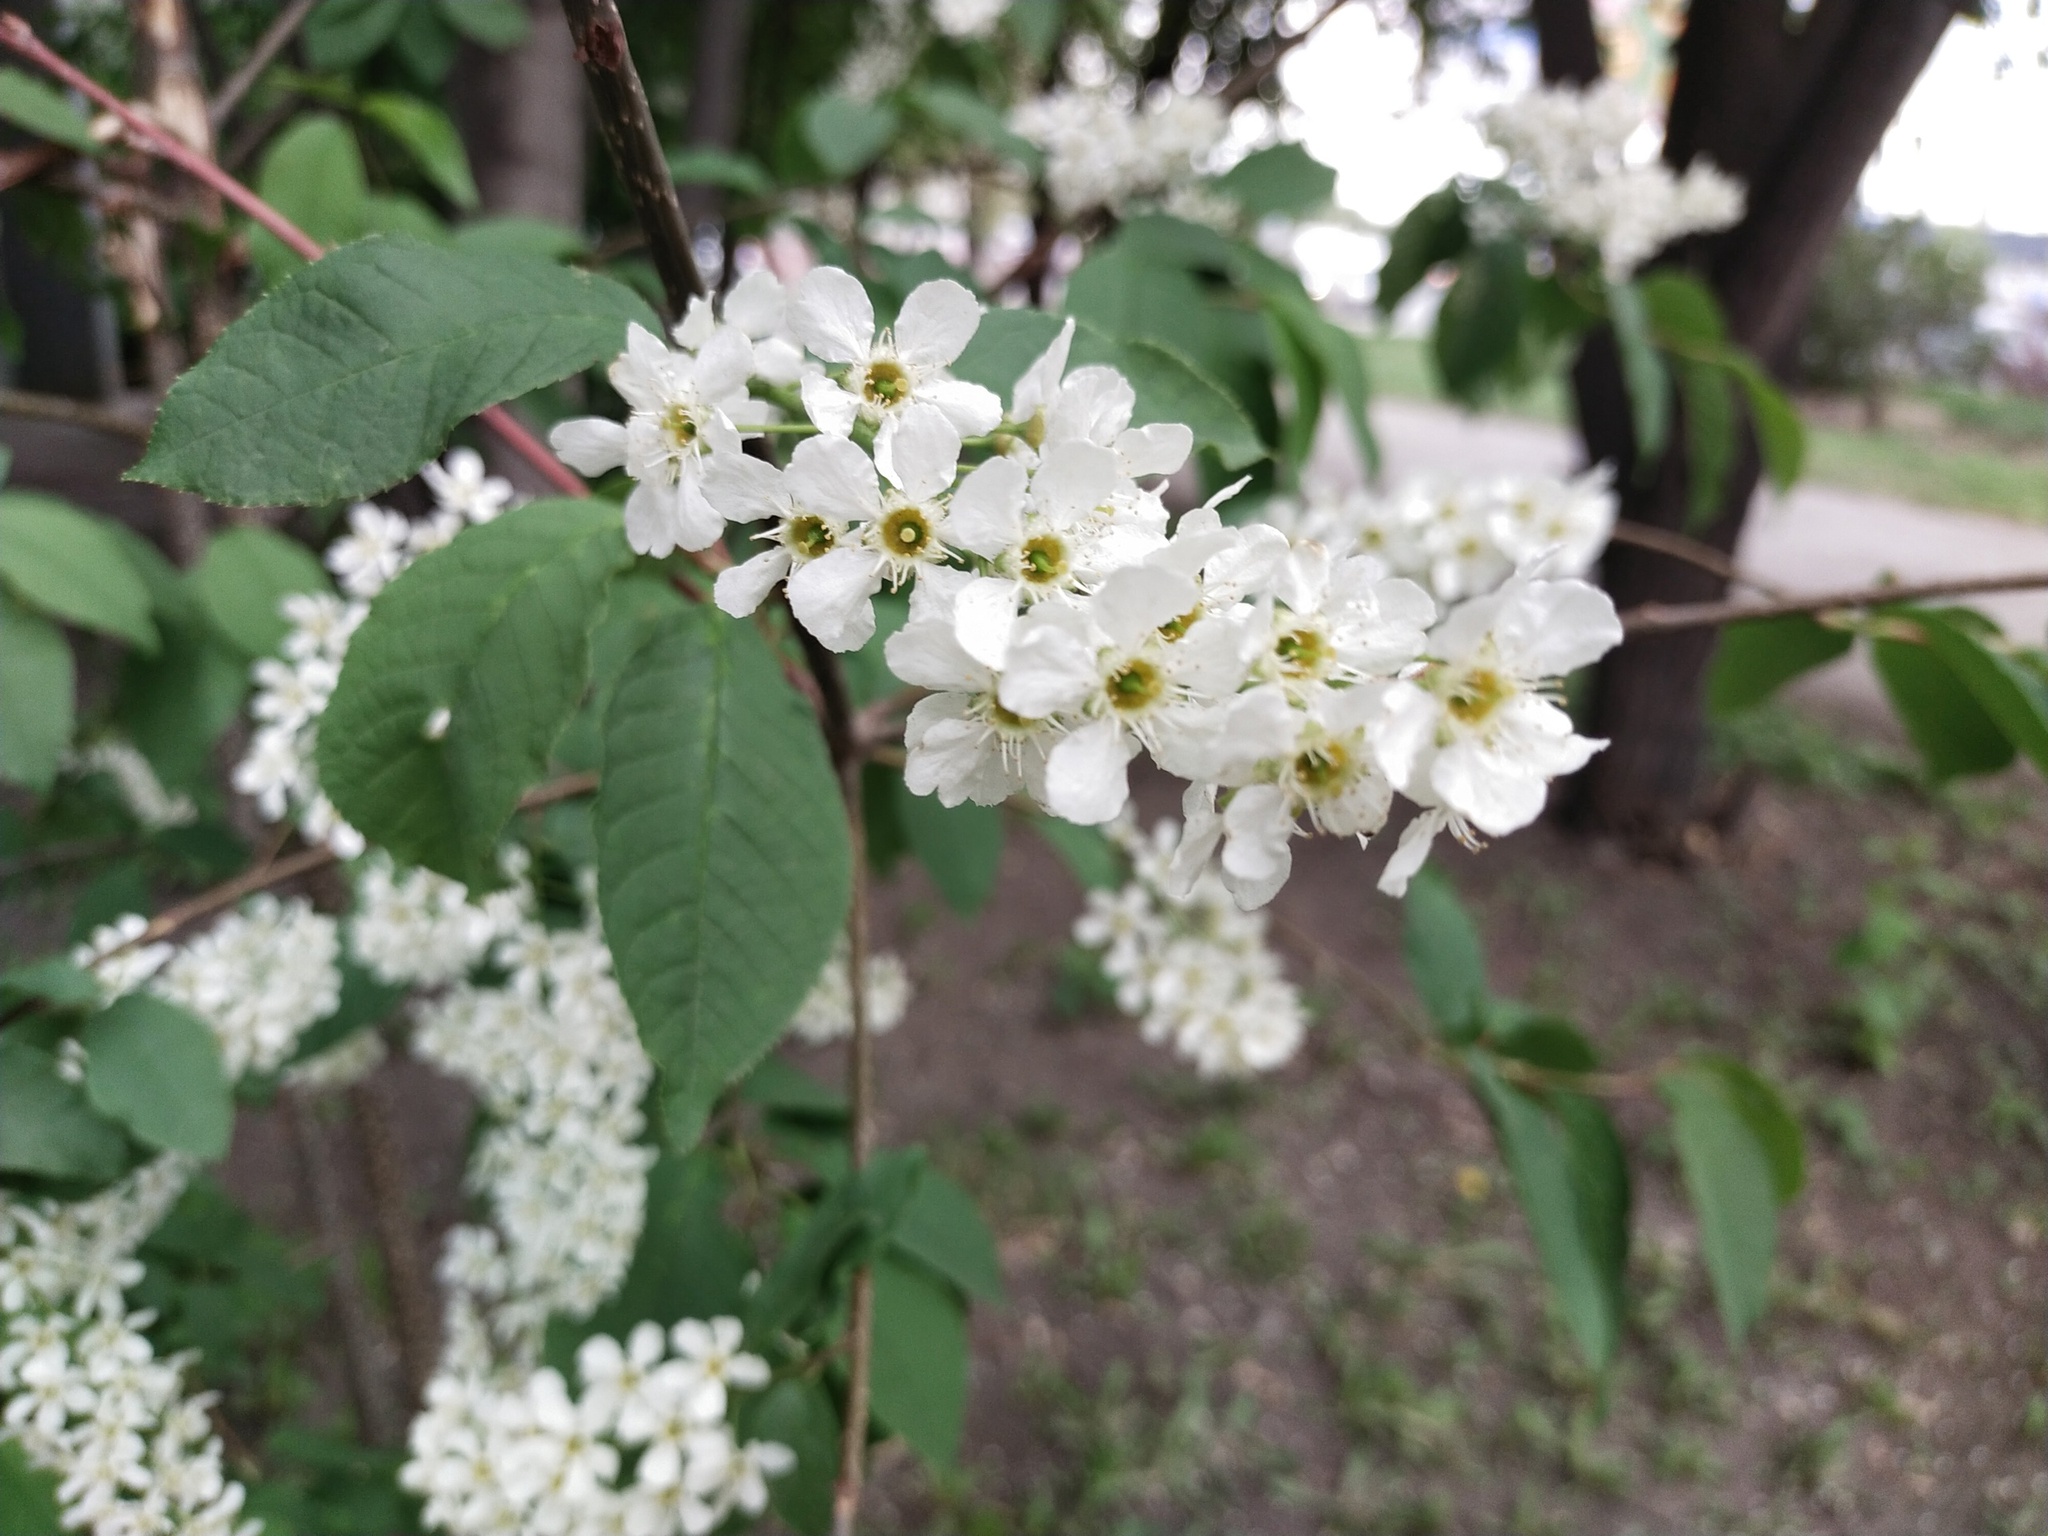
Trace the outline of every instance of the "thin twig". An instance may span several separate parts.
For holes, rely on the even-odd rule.
[[[222,128],[246,94],[294,36],[321,0],[292,0],[259,38],[247,58],[222,86],[208,107],[208,116],[216,132]]]
[[[1750,620],[1861,609],[1935,598],[2048,588],[2048,570],[2023,574],[1950,579],[1916,584],[1887,584],[1827,593],[1786,597],[1770,602],[1708,602],[1685,604],[1646,603],[1620,615],[1625,633],[1631,636],[1726,625]]]
[[[631,53],[615,0],[562,0],[577,59],[582,66],[603,137],[648,244],[649,255],[663,284],[671,319],[682,319],[692,299],[707,295],[691,249],[690,234]]]
[[[0,14],[0,44],[34,63],[117,118],[139,146],[164,159],[232,203],[302,258],[316,262],[326,251],[319,242],[219,166],[140,113],[43,44],[25,20],[10,12]],[[590,494],[584,482],[518,423],[503,406],[493,405],[476,415],[563,494],[580,497]]]
[[[1678,532],[1632,521],[1619,521],[1611,532],[1610,541],[1656,552],[1703,569],[1723,579],[1772,596],[1780,595],[1774,587],[1744,572],[1722,552],[1703,542]]]
[[[376,1238],[387,1276],[408,1416],[419,1406],[438,1357],[438,1308],[431,1270],[423,1255],[395,1125],[375,1076],[356,1082],[348,1094],[362,1144],[364,1172],[370,1195]]]
[[[74,152],[66,146],[47,141],[0,151],[0,191],[8,190],[67,160]]]
[[[1272,53],[1265,59],[1233,78],[1223,90],[1221,98],[1226,105],[1233,107],[1251,98],[1277,70],[1287,54],[1304,43],[1333,15],[1342,8],[1347,0],[1335,0],[1298,34],[1278,40]]]

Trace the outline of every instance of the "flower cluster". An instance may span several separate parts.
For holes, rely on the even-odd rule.
[[[294,594],[282,600],[281,613],[290,626],[279,657],[262,658],[252,668],[256,690],[249,709],[257,725],[247,750],[231,775],[234,789],[253,799],[261,816],[273,822],[292,816],[308,841],[326,842],[345,859],[359,856],[366,848],[361,835],[342,821],[317,784],[313,766],[317,721],[338,682],[351,636],[367,614],[369,601],[418,556],[447,544],[463,527],[493,520],[514,497],[509,481],[487,474],[480,454],[458,447],[420,472],[436,501],[435,513],[417,522],[371,503],[358,503],[349,513],[347,532],[328,547],[325,560],[347,598],[324,594]]]
[[[823,970],[791,1020],[791,1030],[808,1044],[822,1044],[851,1035],[853,1029],[852,990],[849,978],[849,947],[842,933]],[[866,1025],[873,1034],[893,1030],[901,1021],[912,997],[911,981],[901,959],[890,952],[868,955],[864,968]]]
[[[1316,541],[1336,553],[1368,555],[1429,590],[1438,603],[1451,603],[1493,590],[1522,566],[1541,559],[1550,576],[1579,577],[1590,572],[1610,537],[1618,511],[1609,466],[1603,464],[1568,480],[1536,473],[1467,478],[1419,476],[1384,495],[1362,487],[1343,494],[1313,492],[1300,503],[1276,498],[1263,509],[1268,519],[1296,539]]]
[[[304,1030],[335,1010],[340,995],[339,944],[335,920],[314,912],[305,900],[282,901],[260,894],[181,949],[158,974],[154,992],[198,1016],[213,1029],[229,1076],[273,1072],[286,1061]]]
[[[538,1370],[513,1387],[445,1373],[429,1385],[426,1409],[413,1424],[402,1482],[425,1499],[425,1520],[455,1536],[492,1536],[511,1531],[625,1531],[640,1536],[703,1536],[736,1512],[756,1516],[767,1508],[767,1479],[790,1471],[796,1460],[788,1447],[770,1442],[739,1442],[728,1422],[731,1393],[767,1386],[767,1362],[740,1349],[743,1328],[736,1318],[682,1321],[666,1332],[654,1323],[640,1323],[623,1344],[604,1334],[587,1339],[577,1353],[578,1396],[555,1369]],[[619,1475],[631,1460],[631,1481],[621,1488]]]
[[[1190,188],[1223,138],[1227,127],[1224,109],[1215,97],[1167,92],[1137,108],[1110,89],[1063,87],[1016,106],[1009,120],[1014,131],[1046,153],[1045,184],[1058,213],[1065,220],[1098,207],[1120,215],[1135,204],[1167,201]]]
[[[1173,864],[1182,833],[1173,822],[1161,822],[1148,839],[1125,817],[1110,825],[1109,834],[1130,860],[1132,879],[1117,891],[1092,891],[1073,932],[1078,943],[1101,952],[1102,971],[1115,984],[1118,1007],[1141,1020],[1142,1037],[1150,1044],[1168,1043],[1207,1077],[1244,1076],[1281,1067],[1297,1053],[1307,1022],[1299,995],[1264,942],[1264,915],[1240,911],[1213,871],[1204,871],[1187,890],[1175,878]]]
[[[1571,86],[1540,87],[1487,113],[1481,123],[1486,139],[1510,158],[1512,175],[1526,188],[1539,214],[1554,233],[1597,247],[1608,278],[1622,281],[1665,245],[1685,235],[1729,227],[1741,219],[1746,201],[1742,184],[1701,160],[1677,175],[1661,162],[1631,164],[1625,148],[1646,120],[1641,98],[1623,82],[1607,80],[1581,90]]]
[[[926,691],[906,722],[906,784],[916,793],[993,805],[1021,792],[1079,825],[1112,821],[1128,802],[1128,764],[1141,753],[1190,783],[1182,889],[1220,846],[1224,883],[1246,908],[1267,902],[1288,877],[1288,840],[1304,827],[1365,840],[1384,825],[1397,789],[1426,810],[1386,881],[1398,891],[1442,827],[1467,840],[1514,831],[1539,814],[1549,778],[1577,768],[1601,744],[1578,737],[1554,701],[1560,677],[1619,642],[1620,629],[1606,596],[1545,564],[1583,568],[1612,513],[1597,479],[1546,488],[1524,481],[1400,522],[1449,611],[1383,554],[1359,553],[1347,526],[1335,547],[1264,523],[1226,527],[1217,508],[1234,486],[1172,523],[1160,491],[1194,446],[1185,425],[1135,425],[1136,391],[1111,367],[1069,367],[1071,323],[1017,382],[1010,405],[947,372],[979,327],[979,306],[964,288],[942,279],[913,290],[892,329],[878,331],[865,288],[846,272],[817,268],[780,307],[789,338],[821,361],[794,369],[810,430],[782,467],[735,452],[726,426],[747,385],[738,361],[755,343],[740,322],[699,305],[677,333],[678,351],[636,331],[621,362],[665,391],[640,397],[628,424],[578,420],[556,428],[555,445],[587,471],[624,462],[638,498],[654,488],[683,548],[708,546],[727,523],[760,525],[765,551],[718,575],[717,605],[744,617],[781,585],[795,620],[832,651],[858,650],[876,634],[875,594],[910,585],[909,621],[885,643],[894,675]],[[635,458],[629,444],[658,427],[680,459]],[[746,298],[750,326],[776,325],[766,284]],[[726,401],[715,406],[696,382],[713,355]],[[1532,633],[1529,614],[1565,628]]]

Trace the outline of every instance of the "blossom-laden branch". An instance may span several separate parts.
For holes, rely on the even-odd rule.
[[[114,116],[139,147],[171,164],[234,205],[304,260],[317,262],[326,249],[291,220],[209,159],[139,112],[45,45],[26,21],[12,12],[0,13],[0,44],[40,67]],[[478,412],[478,419],[541,474],[558,493],[581,498],[590,494],[585,484],[499,404]]]
[[[1914,584],[1887,584],[1759,602],[1726,601],[1683,604],[1648,603],[1621,614],[1625,634],[1633,636],[1721,626],[1760,619],[1851,611],[1938,598],[2048,588],[2048,570],[2027,573],[1947,579]]]

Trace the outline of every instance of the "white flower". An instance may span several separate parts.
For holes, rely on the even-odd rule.
[[[704,477],[704,494],[729,522],[774,521],[770,529],[754,536],[772,545],[763,553],[718,574],[714,598],[721,609],[739,618],[751,614],[792,570],[830,553],[847,538],[850,526],[880,517],[882,504],[874,467],[862,449],[843,437],[819,436],[798,443],[785,470],[743,455],[714,455]]]
[[[1608,596],[1583,582],[1517,576],[1495,593],[1461,604],[1430,634],[1430,662],[1413,681],[1393,682],[1385,691],[1385,716],[1373,742],[1380,766],[1396,788],[1425,807],[1438,808],[1488,835],[1504,835],[1532,822],[1542,811],[1549,779],[1576,771],[1606,743],[1578,736],[1554,696],[1561,677],[1596,660],[1620,641],[1623,634]]]
[[[821,972],[791,1019],[791,1030],[806,1043],[821,1044],[850,1035],[853,1025],[848,943],[842,932]],[[906,1013],[912,990],[906,969],[898,956],[887,952],[868,954],[864,968],[867,1028],[877,1035],[894,1029]]]
[[[579,1347],[576,1358],[578,1373],[585,1387],[584,1404],[592,1417],[629,1444],[647,1441],[660,1415],[660,1394],[655,1384],[655,1369],[666,1353],[664,1333],[658,1324],[643,1321],[633,1328],[624,1346],[606,1334],[593,1335]]]
[[[767,1385],[771,1374],[764,1359],[740,1351],[744,1331],[738,1318],[720,1317],[708,1320],[684,1319],[673,1326],[669,1336],[683,1372],[679,1377],[689,1409],[701,1420],[717,1420],[726,1413],[728,1389],[757,1390]]]
[[[374,597],[407,563],[411,526],[404,516],[364,501],[351,507],[348,516],[349,532],[329,546],[324,561],[349,596],[362,599]]]
[[[457,514],[465,523],[480,524],[493,520],[511,503],[515,491],[507,478],[488,474],[482,456],[471,448],[457,447],[448,451],[439,463],[429,461],[420,471],[441,512]]]
[[[137,943],[148,929],[149,920],[141,914],[130,913],[94,929],[85,943],[74,948],[71,955],[72,965],[94,972],[103,1000],[110,1001],[144,986],[175,953],[168,943]]]
[[[991,34],[1009,6],[1009,0],[928,0],[933,23],[944,36],[958,40],[982,38]]]
[[[588,476],[623,467],[636,484],[626,503],[625,524],[629,544],[638,552],[663,557],[678,548],[700,551],[717,541],[724,521],[702,495],[701,480],[707,452],[738,453],[742,435],[733,413],[748,414],[745,387],[752,365],[752,349],[745,335],[732,326],[718,327],[696,354],[673,350],[642,326],[631,325],[626,349],[612,365],[608,377],[632,410],[624,426],[601,418],[579,418],[559,423],[550,434],[550,443],[567,464]]]
[[[303,1031],[335,1010],[340,998],[339,941],[335,919],[316,913],[303,898],[286,902],[260,894],[182,948],[154,981],[154,991],[207,1022],[219,1042],[223,1063],[231,1076],[275,1071],[291,1053]]]
[[[906,414],[915,404],[938,408],[963,438],[989,433],[1002,418],[1000,400],[984,387],[951,378],[944,370],[961,354],[979,326],[981,306],[961,284],[941,279],[920,284],[906,299],[894,326],[877,335],[872,304],[859,280],[838,268],[820,267],[805,275],[789,308],[789,324],[806,346],[829,364],[846,365],[843,383],[821,375],[804,380],[802,396],[806,412],[821,431],[844,437],[860,419],[876,426],[874,457],[884,475],[895,481],[895,440]]]
[[[294,661],[322,657],[338,663],[345,654],[349,640],[368,612],[367,604],[347,603],[330,593],[292,593],[280,599],[280,613],[292,627],[283,644],[283,656]]]
[[[1121,214],[1132,203],[1159,200],[1194,181],[1224,136],[1228,122],[1216,97],[1169,92],[1137,111],[1106,89],[1063,88],[1019,105],[1011,114],[1011,128],[1047,153],[1046,184],[1059,214],[1068,219],[1099,206]]]
[[[254,718],[287,732],[295,731],[323,712],[339,680],[340,666],[328,657],[314,655],[292,664],[271,657],[256,661],[251,670],[258,689],[249,709]]]
[[[753,1441],[739,1447],[730,1431],[722,1426],[693,1435],[689,1444],[690,1467],[683,1482],[686,1490],[709,1501],[716,1517],[735,1509],[751,1517],[761,1514],[768,1504],[767,1478],[780,1476],[795,1468],[796,1457],[788,1447],[772,1442]]]

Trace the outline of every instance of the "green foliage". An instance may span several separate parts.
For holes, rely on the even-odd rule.
[[[1987,644],[1981,617],[1966,609],[1887,609],[1888,616],[1906,618],[1919,627],[1926,647],[1966,689],[1970,697],[2015,748],[2048,775],[2048,678]]]
[[[588,680],[590,639],[611,577],[631,560],[613,508],[604,502],[534,502],[466,532],[416,562],[378,596],[356,636],[319,733],[320,781],[342,815],[374,842],[476,888],[496,884],[495,845],[522,792],[537,780]]]
[[[1328,204],[1335,192],[1336,170],[1315,159],[1299,143],[1283,143],[1252,153],[1213,182],[1216,189],[1236,202],[1248,220],[1255,221],[1274,214],[1300,218],[1316,213]]]
[[[1422,199],[1403,219],[1391,238],[1388,254],[1378,276],[1375,304],[1382,315],[1391,315],[1400,302],[1440,264],[1461,258],[1471,243],[1466,206],[1455,185],[1448,185]]]
[[[353,133],[339,117],[313,112],[292,123],[268,149],[257,179],[257,194],[314,239],[328,246],[343,245],[364,235],[369,194],[366,172]],[[250,235],[251,253],[268,282],[273,285],[303,264],[305,259],[285,246],[276,236],[257,226]]]
[[[833,90],[815,97],[800,110],[802,142],[832,180],[852,176],[872,163],[896,136],[902,122],[898,111],[886,101],[863,102]]]
[[[1441,1035],[1454,1042],[1467,1042],[1479,1033],[1488,996],[1484,952],[1476,930],[1445,876],[1427,867],[1411,883],[1403,908],[1403,953],[1412,983]]]
[[[75,678],[72,655],[63,635],[54,624],[23,606],[4,590],[0,590],[0,779],[39,792],[49,789],[73,730]]]
[[[1661,456],[1668,437],[1672,400],[1671,376],[1656,347],[1648,306],[1641,289],[1629,283],[1616,283],[1607,289],[1608,311],[1619,355],[1621,370],[1629,398],[1636,456],[1644,472],[1653,467]]]
[[[1886,1073],[1896,1068],[1902,1044],[1941,997],[1947,968],[1929,943],[1926,928],[1895,891],[1880,888],[1869,894],[1862,926],[1837,948],[1833,961],[1853,985],[1841,1008],[1852,1028],[1850,1047],[1857,1058]]]
[[[0,1035],[0,1173],[32,1175],[94,1187],[117,1177],[129,1163],[128,1145],[120,1127],[91,1107],[82,1088],[63,1079],[52,1052],[30,1042],[17,1026]]]
[[[919,1269],[884,1256],[874,1267],[874,1314],[871,1386],[874,1413],[887,1428],[903,1436],[930,1465],[947,1466],[956,1460],[964,1417],[967,1380],[966,1312],[957,1291]]]
[[[776,1383],[743,1411],[740,1428],[743,1440],[759,1438],[787,1446],[796,1455],[796,1468],[769,1484],[771,1506],[776,1515],[802,1536],[824,1536],[830,1527],[841,1430],[839,1415],[830,1395],[815,1381],[787,1379]]]
[[[627,322],[656,325],[644,302],[616,283],[539,260],[457,253],[400,235],[364,240],[294,274],[228,329],[202,361],[179,379],[164,402],[148,452],[128,477],[195,492],[230,505],[322,504],[372,493],[409,475],[441,448],[455,424],[476,412],[617,354]]]
[[[65,1009],[85,1008],[97,1001],[98,985],[88,972],[59,957],[50,957],[0,972],[0,999],[11,1001],[34,999]]]
[[[944,80],[915,85],[905,95],[914,110],[940,129],[966,143],[1035,172],[1043,167],[1043,157],[1037,147],[1010,130],[1001,110],[983,96],[964,86]]]
[[[1490,240],[1474,247],[1444,298],[1433,335],[1433,355],[1443,387],[1450,396],[1468,405],[1479,405],[1520,356],[1522,323],[1529,305],[1531,283],[1522,246],[1509,240]]]
[[[456,207],[465,210],[476,207],[478,194],[464,146],[452,122],[442,110],[416,98],[386,91],[367,95],[358,102],[358,111],[397,141],[430,182]]]
[[[1873,661],[1889,698],[1933,781],[1939,783],[1956,776],[1995,773],[2012,763],[2016,750],[2013,740],[1943,653],[1913,640],[1878,637],[1872,644]]]
[[[667,162],[671,177],[680,185],[705,185],[721,187],[747,197],[766,197],[774,191],[774,179],[759,162],[748,156],[709,145],[700,145],[669,152]]]
[[[1926,376],[1967,376],[1983,366],[1985,350],[1972,333],[1973,317],[1985,300],[1985,280],[1993,253],[1981,234],[1973,231],[1932,229],[1921,220],[1894,219],[1868,224],[1853,210],[1844,222],[1822,268],[1798,338],[1796,356],[1800,378],[1807,384],[1862,393],[1876,403],[1910,371]]]
[[[141,1143],[160,1150],[182,1152],[209,1162],[226,1154],[235,1115],[230,1087],[212,1031],[190,1013],[143,992],[122,997],[87,1022],[80,1036],[87,1055],[85,1096],[96,1111],[121,1124]]]
[[[405,17],[411,0],[327,0],[311,14],[304,26],[303,43],[308,63],[317,70],[348,70],[365,61],[390,39]]]
[[[893,1246],[976,1299],[993,1302],[1003,1299],[1004,1285],[994,1239],[970,1195],[950,1179],[929,1169],[920,1181],[893,1234]]]
[[[1724,1057],[1700,1055],[1660,1075],[1657,1086],[1673,1115],[1672,1132],[1686,1186],[1699,1224],[1702,1251],[1730,1347],[1738,1346],[1766,1306],[1777,1237],[1776,1212],[1797,1193],[1803,1182],[1803,1134],[1774,1091],[1740,1063]]]
[[[1673,367],[1682,398],[1688,460],[1688,507],[1684,527],[1693,532],[1709,526],[1722,511],[1722,501],[1736,446],[1735,385],[1728,370],[1716,364],[1681,358]]]
[[[1033,817],[1032,826],[1059,856],[1074,879],[1085,889],[1113,889],[1123,883],[1124,875],[1121,856],[1099,828],[1081,826],[1050,816]]]
[[[319,561],[305,547],[264,527],[245,526],[228,529],[212,540],[190,578],[191,587],[216,631],[245,656],[252,659],[274,654],[290,628],[280,609],[282,599],[292,594],[331,592],[331,584]]]
[[[12,66],[0,67],[0,119],[43,139],[82,154],[96,155],[102,147],[91,135],[89,118],[65,95],[46,82]]]
[[[612,700],[605,729],[605,775],[596,810],[601,908],[619,979],[646,1048],[661,1072],[666,1135],[677,1146],[696,1140],[715,1097],[766,1054],[826,961],[849,900],[851,861],[844,811],[812,710],[790,686],[756,631],[706,606],[680,614],[630,662]]]
[[[455,31],[492,51],[516,47],[526,39],[531,25],[528,9],[517,0],[434,0],[435,10]]]
[[[927,1171],[924,1156],[916,1149],[893,1149],[877,1154],[862,1171],[831,1183],[751,1297],[744,1315],[749,1334],[760,1336],[797,1328],[829,1304],[837,1275],[875,1258],[897,1228]]]
[[[953,910],[967,917],[979,911],[994,889],[1004,846],[1005,826],[1002,808],[964,802],[955,808],[944,807],[935,796],[909,794],[898,777],[891,780],[899,795],[896,812],[910,846]]]
[[[0,1529],[12,1536],[62,1536],[61,1509],[57,1496],[58,1476],[31,1466],[18,1440],[0,1440]]]
[[[1854,640],[1849,630],[1826,626],[1807,615],[1790,615],[1729,625],[1721,633],[1708,688],[1708,711],[1717,718],[1732,716],[1761,704],[1791,679],[1846,654]]]
[[[57,498],[36,493],[10,492],[0,495],[0,581],[22,603],[62,622],[108,634],[146,652],[155,652],[160,639],[150,616],[150,592],[128,559],[124,547],[109,525]]]

